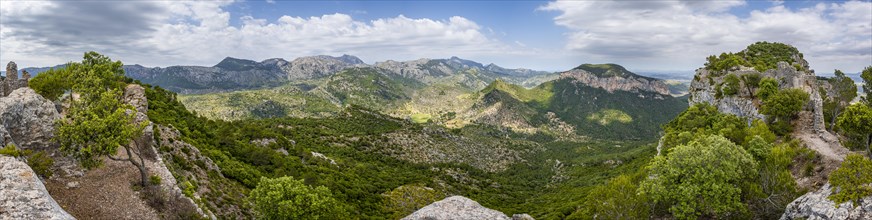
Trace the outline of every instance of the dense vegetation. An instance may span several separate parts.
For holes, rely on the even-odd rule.
[[[750,45],[743,51],[736,53],[723,53],[718,56],[709,56],[705,65],[707,69],[717,72],[723,72],[731,68],[739,66],[753,67],[756,71],[763,72],[770,69],[775,69],[778,62],[786,62],[793,65],[799,70],[805,68],[796,63],[795,57],[802,58],[803,55],[794,47],[786,44],[774,42],[764,42],[755,43]]]
[[[658,136],[659,126],[674,117],[687,106],[686,100],[669,96],[663,96],[652,92],[642,91],[635,92],[621,91],[609,92],[605,90],[574,83],[571,79],[565,78],[544,83],[531,89],[527,89],[517,86],[496,81],[481,91],[486,99],[496,99],[489,103],[501,102],[504,108],[513,109],[513,112],[524,113],[527,120],[534,126],[542,126],[550,122],[548,115],[552,113],[558,118],[575,127],[576,134],[600,139],[619,140],[652,140]]]
[[[661,140],[660,154],[651,161],[647,168],[618,177],[591,192],[588,199],[596,202],[584,207],[573,216],[585,219],[595,216],[613,216],[617,218],[633,219],[633,216],[669,216],[681,219],[712,218],[758,218],[763,219],[776,218],[783,212],[783,208],[801,194],[791,175],[809,175],[805,174],[790,174],[794,167],[815,167],[816,157],[814,153],[786,137],[779,137],[763,122],[755,121],[748,126],[747,119],[721,113],[712,105],[699,104],[691,107],[662,128],[667,132]],[[619,205],[604,203],[609,201],[625,201]],[[626,207],[634,207],[630,212]]]

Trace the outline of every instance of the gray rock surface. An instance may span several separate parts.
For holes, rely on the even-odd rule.
[[[855,220],[872,219],[872,195],[861,200],[856,208],[849,202],[841,204],[836,208],[836,204],[827,198],[831,193],[831,186],[827,184],[819,190],[807,193],[789,204],[781,218],[783,220],[803,219],[814,220],[832,219],[835,220]]]
[[[759,109],[760,101],[754,97],[754,91],[749,91],[744,85],[735,96],[716,97],[716,85],[723,83],[725,77],[730,74],[734,74],[740,76],[747,74],[759,74],[763,77],[771,77],[776,79],[779,83],[779,89],[792,88],[799,88],[806,92],[810,95],[810,102],[802,109],[809,118],[811,122],[799,128],[817,132],[825,132],[824,126],[822,100],[818,90],[818,85],[817,80],[813,72],[798,70],[786,62],[778,62],[777,68],[768,70],[761,73],[749,67],[741,67],[730,70],[722,74],[716,74],[704,68],[698,69],[689,89],[690,97],[689,101],[691,105],[698,103],[708,103],[717,107],[722,112],[744,117],[748,117],[760,119],[765,119],[765,116],[759,113]],[[806,62],[800,58],[800,63]]]
[[[492,220],[529,219],[533,218],[525,214],[515,215],[511,218],[510,218],[501,212],[484,207],[475,201],[461,196],[452,196],[424,207],[413,213],[403,218],[403,220],[481,220],[485,219]]]
[[[76,219],[60,207],[55,200],[51,197],[43,184],[28,165],[11,157],[0,155],[0,219],[6,220],[19,219]]]
[[[268,59],[261,62],[228,57],[212,67],[194,66],[172,66],[164,68],[157,67],[149,68],[138,65],[124,65],[127,76],[142,82],[160,86],[172,91],[183,94],[192,94],[260,88],[267,86],[278,86],[291,80],[314,79],[327,76],[349,67],[366,65],[357,57],[346,55],[339,57],[323,56],[300,57],[290,62],[279,58]]]
[[[282,66],[281,68],[287,75],[287,79],[289,80],[312,79],[325,77],[350,67],[358,67],[367,66],[364,62],[355,56],[345,55],[339,57],[335,57],[322,55],[320,56],[301,57],[292,61],[287,65]]]
[[[59,119],[60,115],[52,102],[42,97],[33,90],[29,88],[21,88],[12,92],[6,97],[0,98],[0,144],[4,146],[9,143],[13,143],[20,149],[45,150],[50,146],[50,140],[53,136],[55,120]]]
[[[668,85],[661,80],[643,77],[633,74],[631,75],[603,77],[581,69],[574,69],[572,70],[561,73],[561,78],[572,78],[574,83],[579,83],[587,85],[591,87],[604,89],[610,92],[619,91],[628,91],[632,92],[643,91],[648,91],[657,93],[665,96],[670,95]]]

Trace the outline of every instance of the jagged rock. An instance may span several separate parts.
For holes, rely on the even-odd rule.
[[[339,57],[335,57],[323,55],[319,56],[301,57],[291,61],[289,65],[282,66],[281,68],[287,75],[287,80],[311,79],[320,78],[331,75],[346,68],[353,67],[358,67],[367,66],[364,62],[355,56],[345,55]]]
[[[574,83],[580,83],[591,87],[604,89],[610,92],[619,91],[628,91],[632,92],[643,91],[648,91],[657,93],[666,96],[670,95],[668,87],[662,80],[639,76],[634,74],[626,74],[611,76],[599,76],[586,70],[577,68],[572,70],[561,73],[560,78],[572,78]]]
[[[276,139],[272,138],[263,138],[259,139],[251,140],[250,143],[254,144],[261,147],[264,147],[277,142]]]
[[[849,202],[841,204],[836,209],[836,204],[827,198],[831,193],[831,186],[827,184],[817,191],[810,192],[798,198],[788,205],[784,213],[781,217],[782,220],[804,219],[813,220],[833,219],[836,220],[851,220],[872,219],[872,196],[861,199],[856,208]]]
[[[80,185],[80,183],[76,181],[71,181],[66,184],[66,188],[78,188]]]
[[[6,97],[0,98],[0,144],[4,146],[9,143],[13,143],[20,149],[45,150],[50,146],[50,141],[53,136],[55,122],[60,116],[52,102],[42,97],[33,90],[29,88],[21,88],[12,92]]]
[[[147,99],[145,93],[145,89],[141,86],[137,84],[130,84],[125,88],[123,101],[128,104],[132,105],[137,112],[147,113],[148,108],[148,104]]]
[[[716,98],[716,85],[723,83],[724,79],[727,75],[733,74],[740,76],[747,74],[759,74],[763,77],[771,77],[779,81],[779,89],[790,88],[799,88],[806,92],[810,95],[810,102],[803,108],[804,114],[811,118],[813,123],[804,126],[811,126],[806,128],[800,128],[818,132],[825,131],[824,126],[822,100],[818,90],[817,80],[813,72],[798,70],[786,62],[778,62],[776,68],[765,71],[761,73],[749,67],[740,67],[736,69],[730,70],[722,74],[717,74],[707,69],[703,68],[697,69],[695,77],[689,89],[690,97],[689,101],[691,105],[698,103],[709,103],[716,107],[722,112],[736,115],[742,117],[747,117],[759,119],[765,119],[765,116],[759,113],[759,109],[760,101],[754,96],[753,92],[744,87],[741,88],[736,95]],[[805,61],[800,58],[803,63]]]
[[[218,201],[207,199],[207,195],[227,190],[229,182],[220,180],[225,178],[222,173],[220,168],[208,157],[204,155],[194,146],[183,141],[181,134],[177,129],[157,124],[155,128],[158,149],[161,149],[157,160],[164,168],[166,163],[178,163],[182,161],[186,163],[190,163],[188,169],[174,168],[171,173],[169,170],[157,172],[163,180],[162,183],[166,182],[171,184],[172,192],[177,193],[183,193],[178,186],[176,177],[192,182],[198,183],[199,187],[190,194],[195,198],[199,198],[202,203],[198,205],[199,209],[203,210],[203,213],[214,219],[217,216],[230,216],[231,219],[245,219],[250,218],[251,214],[249,209]],[[244,195],[238,194],[224,194],[227,198],[238,199],[244,199]],[[218,183],[211,183],[213,181]]]
[[[0,155],[0,219],[76,219],[60,207],[55,200],[51,197],[43,184],[29,166],[23,162],[19,161],[14,158]]]
[[[408,216],[404,217],[403,220],[477,220],[481,219],[498,220],[523,219],[534,219],[526,214],[514,215],[511,219],[503,213],[495,210],[484,207],[477,202],[462,196],[453,196],[439,201],[435,202],[416,211]]]
[[[337,163],[332,159],[328,157],[321,153],[315,152],[311,152],[312,157],[321,159],[327,161],[331,164],[333,165],[337,165]]]
[[[512,220],[533,220],[535,219],[531,216],[527,214],[515,214],[512,216]]]

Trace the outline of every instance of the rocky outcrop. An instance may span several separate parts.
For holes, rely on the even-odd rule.
[[[740,77],[747,74],[758,74],[762,77],[770,77],[776,79],[779,83],[779,89],[792,88],[802,89],[810,95],[810,101],[803,109],[804,113],[800,112],[801,116],[806,115],[810,119],[811,123],[801,125],[800,129],[810,130],[818,132],[825,131],[824,126],[822,100],[818,90],[817,77],[810,71],[798,70],[787,62],[778,62],[777,68],[759,72],[749,67],[736,67],[723,73],[714,72],[704,68],[698,69],[689,89],[691,105],[698,103],[708,103],[717,107],[722,112],[750,118],[765,119],[765,116],[759,113],[760,100],[754,94],[755,90],[750,90],[743,85],[736,95],[717,97],[717,86],[723,83],[725,77],[732,74]],[[801,62],[806,62],[800,58]]]
[[[21,88],[14,91],[6,97],[0,98],[0,144],[4,146],[11,143],[16,145],[19,149],[46,150],[50,145],[50,141],[53,136],[55,120],[59,119],[60,115],[52,102],[42,97],[33,90],[29,88]]]
[[[301,57],[292,61],[287,65],[282,66],[281,68],[286,74],[288,80],[315,79],[329,76],[342,70],[351,67],[362,67],[367,65],[364,62],[355,56],[345,55],[339,57],[335,57],[322,55],[318,56]]]
[[[452,196],[424,207],[401,219],[404,220],[477,220],[481,219],[498,220],[532,220],[533,218],[526,214],[516,214],[511,218],[501,212],[481,206],[478,202],[472,200],[461,196]]]
[[[806,194],[795,200],[789,204],[781,218],[783,220],[803,219],[814,220],[832,219],[835,220],[853,220],[872,219],[872,197],[868,197],[861,199],[856,207],[849,202],[841,204],[837,208],[835,203],[827,198],[831,193],[831,186],[827,183],[823,188]]]
[[[56,201],[51,197],[42,182],[28,165],[14,158],[0,155],[0,219],[76,219],[60,207]]]
[[[0,78],[0,97],[6,96],[15,90],[20,88],[27,87],[30,76],[27,70],[23,70],[21,79],[18,78],[18,68],[16,62],[8,62],[6,69],[7,78]]]
[[[181,94],[194,94],[260,88],[267,86],[275,86],[280,85],[290,80],[315,79],[331,75],[341,70],[349,67],[366,65],[361,60],[353,56],[345,55],[340,57],[322,56],[301,57],[290,62],[279,58],[268,59],[261,62],[228,57],[212,67],[194,66],[172,66],[164,68],[157,67],[149,68],[138,65],[124,65],[127,76],[145,83],[156,85]]]
[[[245,195],[238,193],[234,193],[238,184],[226,180],[219,166],[200,152],[198,148],[183,141],[181,134],[177,129],[156,124],[155,131],[156,148],[160,149],[157,160],[163,165],[168,164],[174,164],[167,167],[171,170],[156,172],[164,181],[171,185],[171,192],[181,195],[183,192],[181,187],[188,187],[192,184],[199,184],[195,189],[188,189],[191,198],[209,217],[220,216],[228,217],[232,219],[246,219],[251,217],[251,210],[243,207],[238,207],[219,200],[228,199],[245,200]],[[216,198],[216,195],[222,196]]]
[[[127,76],[145,83],[154,85],[158,85],[168,90],[184,94],[193,94],[211,92],[228,91],[244,89],[259,88],[265,86],[278,85],[284,82],[285,74],[281,71],[280,66],[272,65],[265,63],[257,63],[251,64],[247,62],[224,62],[229,59],[238,60],[233,58],[226,58],[221,64],[213,67],[191,66],[172,66],[164,68],[159,67],[149,68],[138,65],[128,65],[124,66],[125,71]]]
[[[664,96],[670,95],[668,85],[661,80],[637,75],[625,70],[624,68],[614,64],[585,64],[580,67],[561,73],[559,77],[572,79],[574,83],[586,85],[591,87],[604,89],[610,92],[619,91],[627,91],[632,92],[645,91],[654,92]],[[606,66],[610,69],[601,73],[595,71],[587,66]]]

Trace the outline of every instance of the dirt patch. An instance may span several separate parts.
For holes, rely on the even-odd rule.
[[[48,180],[45,185],[51,195],[61,206],[66,211],[78,219],[105,219],[109,220],[124,219],[159,219],[157,212],[145,203],[138,192],[133,190],[132,186],[140,181],[139,171],[128,162],[122,162],[105,159],[103,166],[85,172],[83,176],[59,177]],[[119,157],[126,158],[126,154],[119,148]]]

